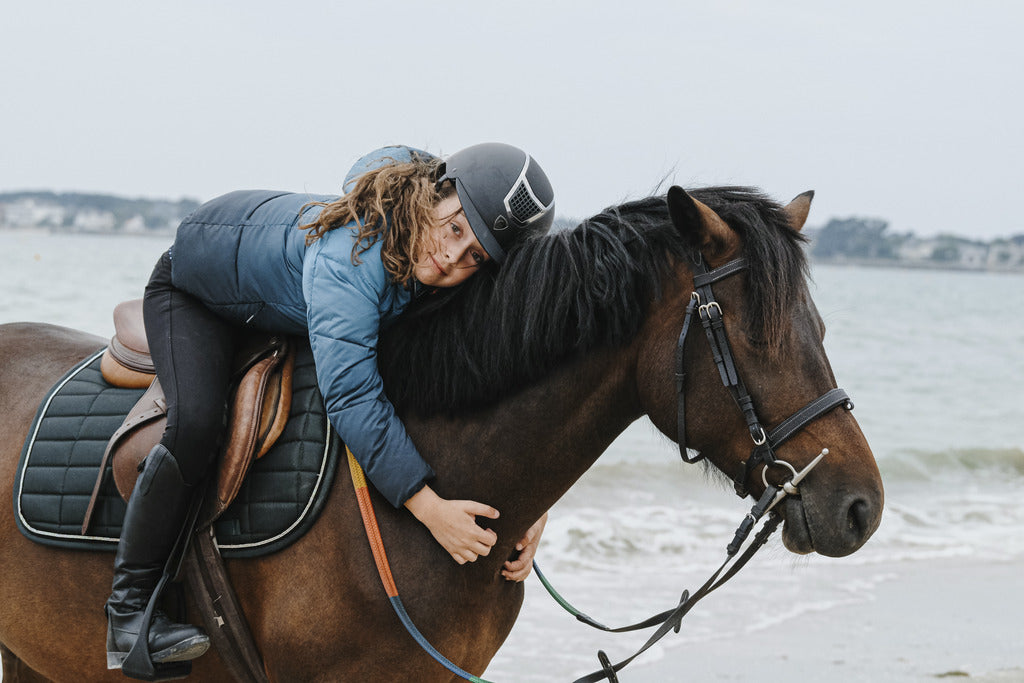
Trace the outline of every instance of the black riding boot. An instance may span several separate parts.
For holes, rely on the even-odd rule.
[[[144,614],[188,515],[194,488],[183,481],[176,461],[164,445],[157,445],[148,455],[128,503],[121,537],[116,554],[112,594],[105,606],[108,618],[107,659],[108,669],[121,668],[143,625]],[[209,638],[202,629],[191,625],[173,623],[162,610],[155,610],[149,632],[148,642],[151,659],[154,663],[179,662],[193,659],[203,654],[209,647]]]

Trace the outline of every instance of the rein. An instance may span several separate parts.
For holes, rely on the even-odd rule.
[[[605,626],[575,608],[556,591],[534,561],[533,568],[544,587],[558,603],[578,620],[597,629],[612,633],[635,631],[656,625],[660,626],[633,655],[613,665],[604,651],[598,651],[598,657],[603,669],[578,679],[573,683],[594,683],[606,679],[611,683],[618,683],[617,673],[671,631],[679,633],[682,619],[694,605],[734,576],[766,542],[783,520],[772,508],[787,495],[798,495],[796,486],[827,453],[827,449],[780,487],[766,484],[766,491],[744,519],[727,549],[727,559],[693,595],[684,590],[678,606],[632,625],[614,628]],[[432,646],[414,624],[403,605],[391,571],[363,471],[350,450],[346,447],[348,462],[356,495],[367,536],[380,577],[391,605],[402,624],[420,647],[439,663],[454,674],[472,683],[491,683],[465,671],[453,663]],[[767,512],[768,518],[764,525],[743,553],[736,559],[736,554],[754,526]]]
[[[534,561],[533,568],[545,588],[558,603],[578,620],[594,628],[611,633],[629,632],[658,625],[657,629],[635,654],[613,665],[604,651],[597,652],[602,669],[578,679],[573,683],[595,683],[602,680],[618,683],[617,673],[671,631],[679,632],[682,619],[694,605],[734,576],[767,541],[783,520],[773,508],[788,495],[799,495],[798,483],[830,452],[825,448],[801,470],[775,456],[775,449],[807,425],[840,405],[852,411],[853,405],[844,389],[832,388],[767,432],[760,421],[752,398],[740,378],[725,330],[722,306],[715,298],[711,285],[748,268],[747,259],[739,258],[709,270],[698,252],[693,259],[694,285],[675,352],[675,375],[677,395],[677,437],[681,456],[687,464],[704,460],[704,453],[690,457],[686,446],[684,346],[695,317],[701,321],[723,384],[730,392],[743,415],[754,445],[751,453],[734,478],[735,491],[742,499],[749,495],[746,481],[757,466],[763,464],[762,477],[765,490],[738,527],[726,550],[726,560],[694,594],[684,591],[677,606],[632,625],[614,628],[603,625],[574,607],[553,588]],[[432,646],[412,622],[400,598],[389,565],[362,469],[346,446],[352,479],[364,525],[378,571],[390,603],[403,625],[422,649],[453,674],[474,683],[490,683],[461,669]],[[773,466],[788,469],[791,475],[779,486],[768,483],[767,470]],[[766,521],[742,554],[737,555],[759,521],[767,515]]]
[[[346,451],[353,484],[361,515],[377,569],[390,603],[400,621],[420,647],[439,663],[454,674],[473,683],[490,683],[485,680],[468,673],[450,661],[431,645],[411,620],[399,596],[397,587],[392,574],[362,468],[355,459],[350,449],[346,445]]]
[[[765,476],[766,490],[738,527],[731,542],[726,549],[727,557],[720,566],[702,586],[691,595],[688,591],[684,591],[677,606],[632,625],[614,628],[605,626],[575,608],[559,594],[547,580],[535,561],[533,568],[547,591],[563,608],[582,622],[597,629],[611,633],[629,632],[659,625],[659,627],[633,655],[613,665],[604,651],[598,651],[598,659],[602,666],[600,670],[578,679],[573,683],[594,683],[606,679],[611,683],[618,683],[617,673],[662,638],[671,630],[678,633],[681,627],[681,620],[696,603],[718,588],[738,573],[764,544],[783,520],[773,509],[786,495],[800,495],[797,485],[828,453],[828,448],[824,450],[798,473],[789,463],[780,460],[776,461],[793,471],[794,475],[779,487],[768,484]],[[756,524],[767,513],[767,521],[741,555],[736,559],[737,553]],[[731,561],[733,565],[725,571]]]

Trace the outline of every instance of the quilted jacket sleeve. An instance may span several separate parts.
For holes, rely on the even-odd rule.
[[[326,253],[321,241],[312,247],[305,266],[306,276],[304,285],[310,339],[316,365],[318,381],[331,423],[356,457],[371,482],[393,506],[399,507],[435,475],[419,454],[383,391],[383,383],[376,365],[376,349],[381,319],[380,304],[384,282],[370,261],[356,267],[350,262],[347,248],[344,255]]]

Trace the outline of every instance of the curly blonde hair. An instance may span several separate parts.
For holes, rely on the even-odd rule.
[[[387,164],[362,174],[348,193],[333,202],[311,202],[305,206],[322,206],[324,210],[311,222],[298,227],[308,231],[305,239],[307,247],[330,231],[354,222],[358,228],[352,251],[352,263],[360,263],[359,255],[383,239],[381,254],[384,267],[395,282],[404,286],[412,280],[416,255],[421,253],[419,246],[429,238],[429,229],[436,221],[434,210],[438,203],[455,191],[450,182],[437,189],[434,185],[441,159],[414,157],[412,161]]]

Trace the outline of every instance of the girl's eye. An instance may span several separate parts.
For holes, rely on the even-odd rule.
[[[483,255],[475,251],[471,253],[475,264],[480,265],[485,261]]]
[[[456,237],[460,237],[462,233],[461,229],[457,224],[453,223],[452,222],[451,227],[453,233]]]

